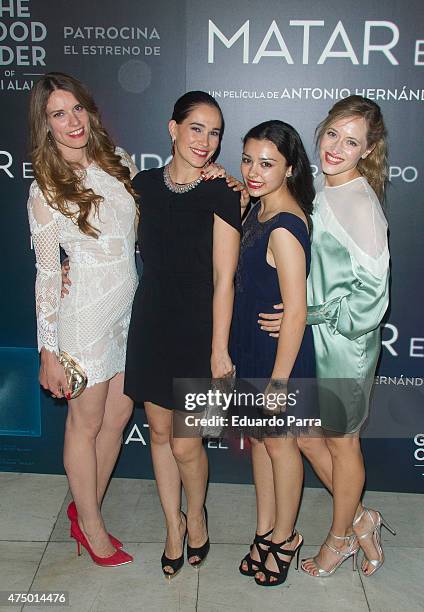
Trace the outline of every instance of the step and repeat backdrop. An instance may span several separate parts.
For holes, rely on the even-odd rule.
[[[424,221],[423,169],[424,34],[421,0],[409,0],[407,12],[396,0],[347,2],[276,0],[259,3],[251,0],[215,1],[212,5],[205,0],[105,1],[91,4],[80,0],[0,0],[0,183],[1,189],[0,448],[0,470],[63,473],[61,454],[66,405],[47,396],[39,388],[34,299],[35,268],[27,221],[26,202],[32,175],[27,138],[28,95],[34,82],[47,71],[63,71],[78,77],[89,86],[102,112],[103,120],[117,144],[129,151],[140,169],[163,165],[170,157],[170,142],[166,126],[175,100],[187,90],[200,88],[214,95],[223,109],[226,125],[220,162],[238,176],[242,137],[249,128],[266,119],[279,118],[298,128],[309,152],[314,172],[319,172],[313,139],[315,128],[336,100],[356,92],[379,102],[389,131],[390,184],[385,207],[389,222],[392,263],[391,305],[382,330],[382,356],[377,374],[372,414],[363,436],[369,489],[424,492],[424,326],[423,322],[424,270],[422,242]],[[148,428],[143,410],[138,407],[126,431],[116,476],[152,478]],[[207,444],[211,460],[211,480],[228,482],[250,482],[249,447],[244,438],[230,441],[211,440]],[[312,473],[307,471],[307,485],[317,485]]]

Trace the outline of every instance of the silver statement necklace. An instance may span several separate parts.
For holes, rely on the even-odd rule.
[[[174,193],[180,194],[185,193],[193,189],[199,185],[202,180],[202,176],[195,180],[189,183],[185,184],[181,184],[175,183],[172,179],[170,175],[169,164],[164,166],[163,174],[164,182],[167,188]]]

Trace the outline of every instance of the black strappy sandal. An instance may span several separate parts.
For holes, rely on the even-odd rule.
[[[271,541],[265,538],[271,535],[273,530],[271,529],[270,531],[262,535],[256,534],[249,552],[242,560],[239,567],[239,570],[242,575],[253,577],[257,572],[262,571],[262,567],[265,561]],[[254,546],[256,546],[260,559],[259,561],[251,558],[251,553]],[[247,570],[243,569],[243,564],[247,563]],[[266,549],[262,547],[266,545]]]
[[[298,569],[299,563],[299,555],[301,547],[303,544],[303,537],[299,533],[299,541],[295,549],[291,550],[282,548],[283,545],[292,542],[298,533],[294,530],[290,537],[284,541],[280,543],[271,542],[269,546],[269,552],[274,558],[278,568],[278,571],[269,570],[264,563],[259,571],[264,574],[265,580],[262,581],[256,577],[255,578],[256,584],[267,587],[280,585],[284,583],[287,577],[292,558],[297,555],[296,569]],[[278,556],[279,554],[291,557],[290,561],[283,560]],[[270,579],[274,577],[274,581]]]

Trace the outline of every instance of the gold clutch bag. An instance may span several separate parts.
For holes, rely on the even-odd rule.
[[[68,384],[71,391],[71,399],[78,397],[83,392],[87,385],[88,379],[86,374],[80,365],[67,353],[63,351],[60,351],[59,356],[59,361],[64,368]]]

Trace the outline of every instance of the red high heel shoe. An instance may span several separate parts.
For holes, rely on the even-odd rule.
[[[100,557],[95,554],[91,548],[86,538],[76,522],[71,522],[71,530],[70,535],[76,540],[78,556],[81,556],[81,545],[85,548],[95,563],[100,566],[107,567],[114,567],[130,563],[133,561],[133,557],[121,549],[117,549],[113,554],[107,557]]]
[[[67,511],[67,515],[72,524],[72,522],[76,522],[79,528],[78,521],[78,512],[74,501],[72,501],[68,506]],[[123,543],[112,535],[110,534],[109,533],[109,538],[111,543],[115,548],[119,549],[123,548]]]

